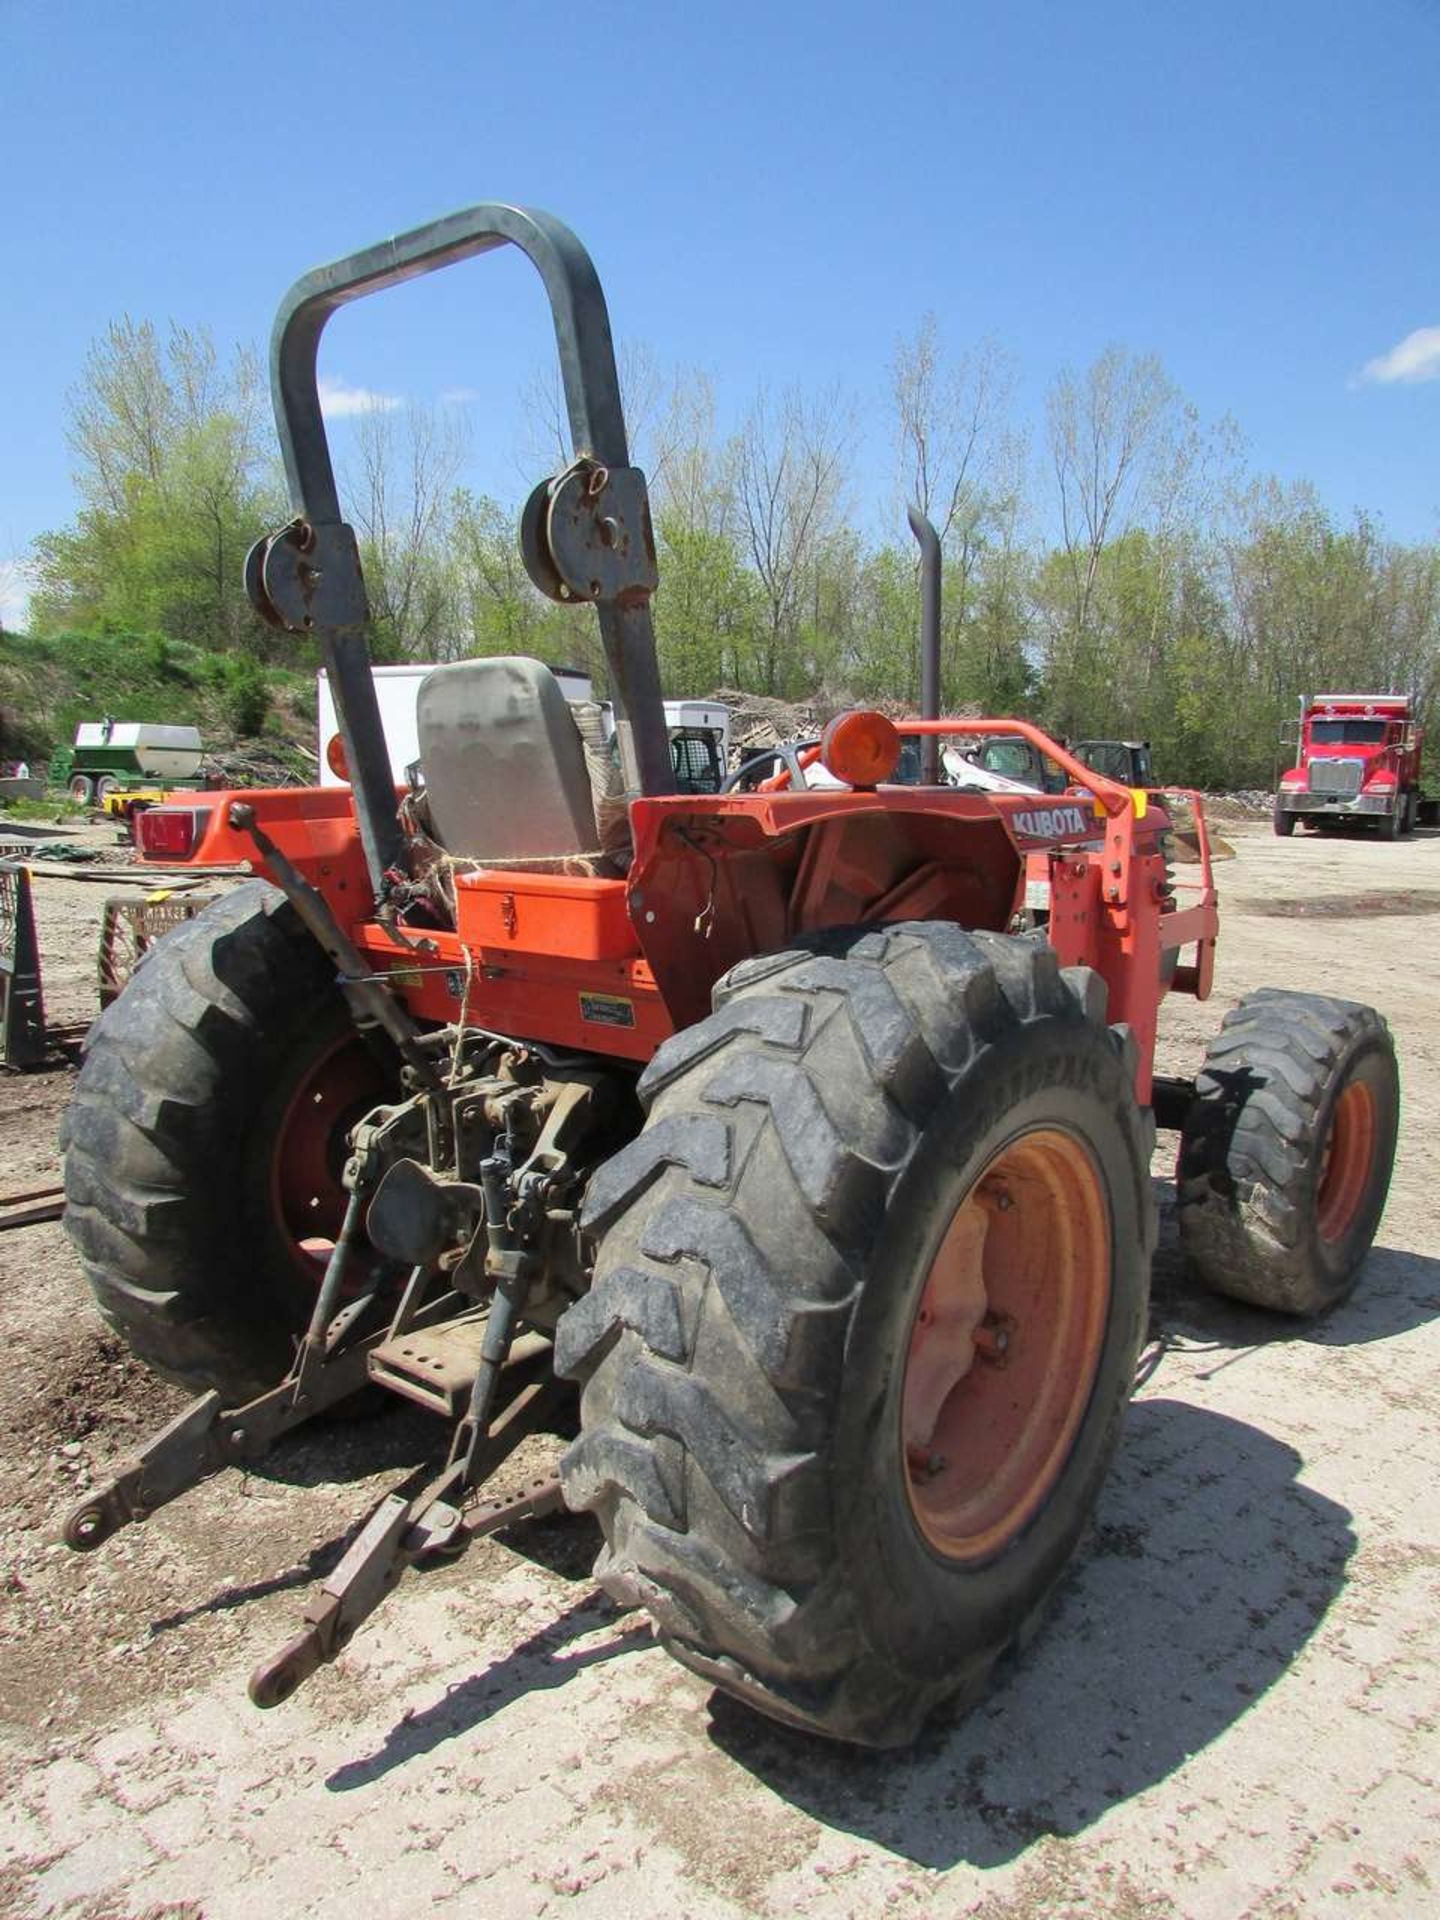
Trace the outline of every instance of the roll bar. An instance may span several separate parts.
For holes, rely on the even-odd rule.
[[[340,509],[318,390],[317,353],[324,327],[335,310],[360,298],[509,244],[519,247],[538,269],[550,301],[573,444],[612,469],[629,466],[629,455],[606,302],[593,262],[575,234],[547,212],[498,203],[481,203],[311,271],[296,282],[282,300],[271,337],[271,376],[281,448],[294,505],[313,519],[339,521]]]
[[[343,522],[319,392],[317,358],[324,327],[337,308],[367,295],[509,244],[520,248],[541,275],[550,303],[575,460],[571,467],[538,488],[526,510],[523,538],[527,568],[538,586],[558,600],[595,603],[609,670],[625,783],[634,792],[666,793],[673,785],[649,604],[657,579],[645,476],[631,466],[607,306],[592,260],[575,235],[549,213],[501,203],[481,203],[316,269],[295,282],[280,304],[271,340],[271,387],[278,434],[296,520],[258,544],[246,561],[246,588],[260,616],[286,631],[311,633],[321,642],[329,668],[369,872],[377,890],[401,848],[395,797],[364,632],[369,616],[355,535]]]

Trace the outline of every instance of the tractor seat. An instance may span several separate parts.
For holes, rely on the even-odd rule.
[[[567,860],[600,859],[590,771],[579,728],[555,676],[540,661],[515,655],[463,660],[435,668],[422,680],[417,697],[418,742],[425,780],[430,826],[436,841],[456,860],[558,871]]]

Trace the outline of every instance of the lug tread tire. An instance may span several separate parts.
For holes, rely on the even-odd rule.
[[[715,987],[715,1015],[660,1047],[639,1085],[649,1126],[593,1179],[581,1226],[600,1238],[593,1289],[559,1322],[556,1369],[584,1383],[581,1433],[561,1463],[568,1505],[595,1511],[606,1536],[596,1575],[615,1597],[648,1608],[672,1654],[712,1681],[781,1720],[861,1744],[901,1745],[946,1697],[971,1697],[1002,1652],[1022,1638],[1045,1596],[992,1630],[962,1671],[903,1673],[869,1639],[837,1553],[831,1448],[838,1394],[863,1283],[863,1260],[898,1182],[923,1141],[927,1109],[975,1067],[988,1046],[1037,1021],[1091,1032],[1080,1044],[1124,1129],[1139,1266],[1146,1276],[1156,1234],[1148,1171],[1155,1126],[1133,1103],[1134,1043],[1126,1028],[1105,1029],[1105,985],[1085,968],[1062,971],[1045,940],[968,932],[940,922],[815,934],[792,950],[741,963]],[[1143,1279],[1123,1337],[1126,1387],[1143,1326]],[[1118,1409],[1104,1440],[1105,1461],[1118,1433]]]
[[[1333,1307],[1351,1291],[1380,1220],[1393,1162],[1400,1096],[1389,1027],[1373,1008],[1347,1000],[1270,988],[1256,991],[1229,1013],[1210,1044],[1182,1133],[1177,1174],[1177,1210],[1182,1246],[1191,1269],[1209,1290],[1247,1303],[1291,1315],[1313,1315]],[[1336,1246],[1322,1241],[1316,1220],[1320,1157],[1338,1094],[1358,1066],[1372,1075],[1380,1106],[1372,1174],[1352,1228]]]
[[[339,1005],[332,965],[277,889],[258,881],[244,885],[163,936],[91,1030],[74,1098],[60,1129],[66,1192],[65,1223],[102,1316],[144,1363],[169,1380],[200,1390],[215,1388],[233,1405],[276,1383],[290,1361],[297,1318],[295,1299],[279,1292],[255,1255],[255,1235],[238,1212],[237,1169],[257,1104],[283,1039]]]

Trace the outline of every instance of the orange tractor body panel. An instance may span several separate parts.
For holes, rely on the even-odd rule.
[[[396,932],[373,917],[361,842],[348,790],[307,788],[207,794],[201,807],[178,795],[141,818],[141,856],[207,868],[247,862],[263,873],[251,836],[229,824],[229,805],[243,800],[278,848],[325,900],[371,966],[424,1024],[466,1022],[542,1042],[643,1063],[671,1033],[705,1016],[714,982],[734,964],[811,932],[854,924],[936,919],[999,932],[1018,924],[1038,883],[1050,901],[1049,936],[1063,964],[1093,966],[1106,981],[1112,1019],[1130,1024],[1138,1043],[1137,1098],[1149,1101],[1163,952],[1193,946],[1194,961],[1177,969],[1171,986],[1204,998],[1209,992],[1218,920],[1200,797],[1188,794],[1201,837],[1199,878],[1184,907],[1175,900],[1160,839],[1170,822],[1158,803],[1076,768],[1087,784],[1064,796],[1009,795],[914,787],[639,798],[629,807],[635,854],[627,879],[503,867],[455,873],[455,929]],[[1064,763],[1063,749],[1023,721],[901,722],[902,733],[1023,732]]]

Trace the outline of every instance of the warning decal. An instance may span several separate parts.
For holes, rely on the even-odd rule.
[[[579,997],[581,1016],[585,1021],[614,1027],[634,1027],[636,1023],[634,1002],[626,998],[603,994],[591,994],[582,993]]]

